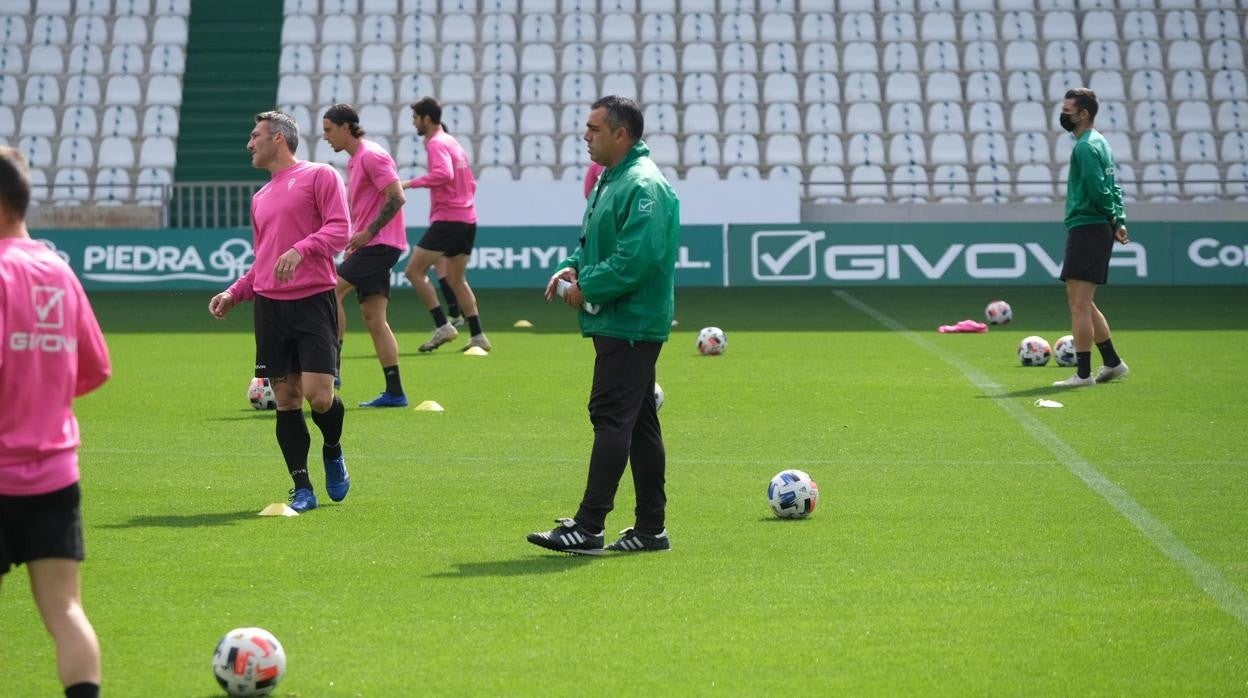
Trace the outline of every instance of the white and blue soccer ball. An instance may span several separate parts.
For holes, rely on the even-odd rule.
[[[283,647],[273,634],[263,629],[254,627],[231,629],[218,643],[212,659],[213,675],[220,686],[230,696],[245,697],[269,695],[284,675],[286,668],[286,655]]]
[[[726,351],[727,339],[723,330],[717,327],[704,327],[698,334],[696,347],[702,355],[718,355],[722,354]]]
[[[258,377],[252,379],[248,388],[248,398],[253,408],[257,410],[263,410],[276,409],[276,398],[271,384],[268,378],[262,378]]]
[[[817,483],[803,470],[789,469],[780,472],[770,480],[767,491],[768,501],[775,515],[781,518],[805,518],[813,513],[818,503],[819,491]]]
[[[1044,338],[1037,336],[1028,336],[1021,341],[1018,348],[1018,358],[1023,366],[1043,366],[1047,364],[1052,352],[1049,344]]]
[[[1064,335],[1058,339],[1052,348],[1053,353],[1053,357],[1057,365],[1065,367],[1072,367],[1077,365],[1077,358],[1073,335]]]
[[[665,393],[659,384],[655,381],[654,386],[655,409],[657,413],[662,407],[665,400]]]
[[[1008,324],[1012,319],[1012,309],[1010,305],[1003,300],[996,300],[989,303],[985,310],[985,314],[988,324],[997,325],[1001,325]]]

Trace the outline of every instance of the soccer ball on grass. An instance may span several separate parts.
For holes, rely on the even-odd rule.
[[[985,316],[989,324],[996,325],[1001,325],[1008,324],[1012,319],[1012,308],[1008,303],[1002,300],[995,300],[988,304],[985,310]]]
[[[268,378],[252,378],[248,388],[248,397],[253,409],[260,410],[276,409],[276,401],[274,392]]]
[[[231,630],[219,642],[214,653],[212,664],[213,673],[219,685],[230,696],[245,697],[269,695],[286,672],[286,655],[280,642],[269,632],[260,628],[246,627]]]
[[[1057,365],[1065,367],[1072,367],[1077,365],[1077,358],[1073,335],[1064,335],[1057,340],[1053,347],[1053,356]]]
[[[727,339],[723,330],[717,327],[705,327],[699,333],[697,339],[697,347],[699,352],[703,355],[718,355],[723,354],[726,350]]]
[[[1018,356],[1022,366],[1043,366],[1048,363],[1051,353],[1051,348],[1046,340],[1038,336],[1028,336],[1019,343]]]
[[[654,386],[655,407],[657,412],[662,409],[665,399],[665,393],[659,384],[655,381]]]
[[[767,493],[769,503],[775,515],[781,518],[805,518],[812,514],[817,506],[819,495],[818,485],[806,472],[794,469],[782,471],[772,478],[768,486]]]

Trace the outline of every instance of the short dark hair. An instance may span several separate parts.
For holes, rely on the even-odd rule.
[[[1094,91],[1088,88],[1079,87],[1070,89],[1066,92],[1065,98],[1074,100],[1074,105],[1077,111],[1087,110],[1092,120],[1094,120],[1098,111],[1098,102]]]
[[[426,96],[411,104],[412,111],[417,116],[430,118],[436,124],[441,125],[442,108],[439,102],[436,98],[430,96]]]
[[[349,131],[353,137],[359,138],[365,135],[365,131],[359,126],[359,116],[356,110],[352,105],[344,103],[337,103],[328,108],[323,117],[333,123],[340,126],[346,124],[350,125]]]
[[[605,108],[606,112],[606,124],[609,130],[614,131],[622,127],[626,129],[629,136],[634,140],[638,140],[642,138],[644,131],[644,118],[641,110],[634,100],[616,95],[608,95],[597,100],[591,105],[591,109]]]
[[[31,184],[30,173],[25,156],[17,149],[7,146],[0,146],[0,203],[8,213],[20,220],[24,220],[28,209],[31,197]]]
[[[280,111],[274,110],[259,113],[255,115],[255,122],[268,121],[270,132],[274,134],[281,134],[289,150],[292,154],[296,152],[299,144],[299,131],[298,122],[290,114]]]

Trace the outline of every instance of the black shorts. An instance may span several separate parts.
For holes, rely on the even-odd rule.
[[[276,300],[257,295],[255,299],[254,318],[256,349],[255,377],[278,378],[297,372],[334,374],[337,363],[337,311],[334,291],[326,291],[306,298],[291,300]]]
[[[391,274],[402,253],[401,249],[386,245],[373,245],[361,248],[346,258],[338,268],[338,275],[356,288],[357,300],[362,301],[369,296],[380,294],[390,298]]]
[[[433,221],[417,245],[427,250],[440,252],[449,257],[470,254],[474,246],[477,224],[473,223],[450,221]]]
[[[60,558],[81,561],[85,558],[80,507],[80,490],[78,482],[50,493],[30,496],[14,496],[0,495],[0,575],[7,573],[12,566],[47,558]]]
[[[1069,230],[1063,265],[1060,277],[1061,281],[1072,280],[1079,280],[1091,282],[1099,285],[1107,282],[1109,263],[1115,238],[1113,228],[1109,223],[1073,227]]]

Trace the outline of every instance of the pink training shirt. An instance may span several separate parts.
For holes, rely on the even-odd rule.
[[[592,161],[587,170],[584,185],[584,195],[587,200],[593,191],[601,174],[606,168],[602,165]]]
[[[337,279],[334,256],[344,249],[349,239],[350,222],[344,184],[331,165],[297,160],[293,165],[273,174],[271,181],[254,194],[251,208],[253,227],[254,261],[248,272],[226,289],[238,301],[248,300],[257,295],[276,300],[293,300],[308,297],[335,288]],[[296,268],[294,278],[284,283],[276,279],[276,265],[278,258],[293,247],[303,258]]]
[[[426,140],[428,174],[410,181],[411,188],[429,188],[431,201],[430,222],[440,221],[476,223],[477,217],[474,200],[476,188],[476,183],[466,154],[462,147],[449,133],[441,131]]]
[[[356,230],[364,230],[377,218],[386,199],[383,192],[387,186],[400,181],[393,158],[378,144],[370,140],[360,140],[360,146],[348,162],[348,196],[352,223]],[[403,250],[409,249],[403,212],[401,208],[366,246],[385,245]]]
[[[82,287],[69,266],[43,244],[28,238],[5,238],[0,243],[0,393],[0,495],[31,496],[57,491],[80,480],[76,449],[80,443],[78,426],[72,407],[74,398],[92,391],[106,381],[112,370],[105,340]]]

